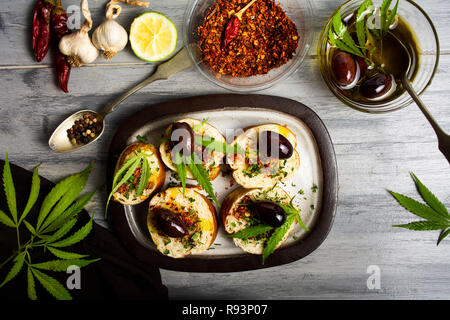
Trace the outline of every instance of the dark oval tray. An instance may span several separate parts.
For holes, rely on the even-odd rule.
[[[320,157],[323,177],[322,196],[320,210],[311,231],[300,241],[288,246],[284,246],[278,249],[262,264],[260,255],[246,254],[221,256],[189,257],[178,259],[168,257],[155,250],[150,250],[139,242],[130,226],[125,213],[126,207],[112,200],[108,214],[114,229],[130,253],[145,263],[165,269],[192,272],[230,272],[260,269],[289,263],[303,258],[318,248],[327,236],[332,226],[337,206],[338,177],[336,160],[333,145],[327,130],[320,118],[311,109],[296,101],[273,96],[261,95],[226,94],[224,95],[208,95],[179,99],[153,105],[143,109],[123,121],[112,140],[109,151],[107,168],[108,186],[111,186],[114,169],[117,160],[117,156],[127,145],[130,138],[140,128],[151,122],[156,121],[161,118],[189,112],[199,112],[224,108],[268,109],[268,111],[278,111],[299,119],[308,126],[315,139]],[[145,212],[146,200],[139,210]],[[146,222],[144,217],[142,223]]]

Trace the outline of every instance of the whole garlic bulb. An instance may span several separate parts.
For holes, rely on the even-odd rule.
[[[85,21],[79,31],[66,35],[60,40],[59,47],[60,52],[68,57],[68,62],[75,67],[80,67],[84,64],[87,64],[95,61],[98,56],[98,50],[92,43],[88,33],[92,27],[92,21],[91,14],[89,10],[87,0],[81,0],[81,7],[82,13],[85,18]]]
[[[112,59],[116,54],[118,52],[124,49],[128,42],[128,33],[119,23],[114,20],[118,17],[122,9],[120,5],[109,4],[107,8],[106,19],[101,25],[97,27],[92,36],[92,42],[96,48],[103,51],[103,57],[108,60]]]

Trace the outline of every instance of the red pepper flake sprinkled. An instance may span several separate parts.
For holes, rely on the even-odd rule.
[[[268,73],[271,69],[276,68],[288,62],[294,55],[298,46],[299,37],[296,26],[286,15],[281,7],[272,0],[258,0],[250,8],[245,11],[239,24],[232,23],[235,14],[247,4],[249,0],[219,0],[209,10],[203,23],[198,29],[200,47],[203,55],[203,61],[218,73],[235,77],[246,77]],[[230,31],[226,31],[228,25]]]

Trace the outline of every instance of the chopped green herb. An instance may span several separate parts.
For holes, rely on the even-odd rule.
[[[147,137],[138,135],[137,138],[136,136],[137,141],[144,143],[148,142],[147,141]]]
[[[250,165],[245,169],[242,171],[244,176],[249,177],[251,178],[260,174],[261,172],[261,166],[257,164],[253,164],[251,165]]]

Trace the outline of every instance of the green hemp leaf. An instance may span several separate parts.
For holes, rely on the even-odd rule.
[[[84,188],[92,168],[93,162],[82,172],[70,176],[57,183],[45,197],[40,208],[36,225],[34,226],[25,219],[34,206],[38,198],[40,190],[40,181],[38,173],[39,166],[34,169],[31,183],[30,194],[24,210],[19,216],[16,200],[16,193],[8,158],[7,150],[2,176],[5,196],[10,215],[0,210],[0,222],[7,227],[16,228],[17,240],[17,248],[12,255],[0,264],[0,269],[10,264],[10,269],[0,284],[0,289],[16,277],[25,266],[27,274],[27,290],[28,296],[32,301],[37,299],[35,280],[39,283],[54,297],[59,300],[72,300],[71,296],[65,287],[49,274],[42,271],[50,272],[65,272],[70,265],[76,265],[82,268],[100,259],[84,259],[88,256],[60,249],[77,243],[84,239],[92,229],[93,222],[92,218],[78,230],[70,234],[78,219],[78,215],[94,195],[95,191],[77,199]],[[35,254],[46,256],[48,252],[57,259],[52,259],[45,262],[35,263],[31,262]],[[22,222],[27,229],[19,229]],[[29,235],[23,235],[27,230]],[[30,239],[25,242],[20,239]]]
[[[412,173],[411,174],[419,193],[426,204],[422,203],[404,195],[392,191],[388,191],[398,202],[402,206],[407,210],[424,220],[415,221],[407,224],[397,225],[393,225],[393,227],[397,227],[420,231],[431,230],[441,230],[441,232],[437,242],[437,245],[450,234],[450,215],[447,209],[429,189]]]

